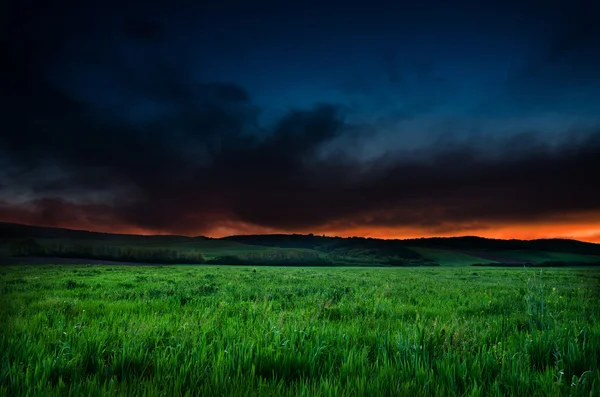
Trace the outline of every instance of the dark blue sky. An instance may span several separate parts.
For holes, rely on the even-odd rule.
[[[541,215],[521,203],[538,201],[523,181],[512,186],[500,169],[528,167],[524,173],[535,179],[541,165],[527,163],[533,156],[547,167],[561,169],[563,158],[596,141],[600,125],[600,28],[598,6],[592,1],[494,1],[453,4],[445,1],[403,2],[224,2],[214,6],[193,2],[156,2],[151,6],[134,0],[83,3],[58,1],[58,5],[45,6],[34,1],[13,3],[4,37],[15,73],[6,75],[7,125],[22,130],[21,137],[0,140],[8,170],[0,180],[5,212],[22,212],[29,223],[78,224],[98,229],[106,228],[107,219],[125,228],[166,232],[208,232],[229,225],[227,230],[334,230],[386,228],[382,235],[414,227],[426,234],[488,229],[499,222],[538,222]],[[566,198],[539,205],[542,215],[595,213],[599,206]],[[84,220],[63,221],[47,217],[43,201],[78,206]],[[214,179],[208,199],[198,191],[188,192],[198,200],[179,201],[161,192]],[[429,167],[420,177],[394,181],[406,187],[401,194],[387,185],[398,168]],[[269,179],[269,185],[281,184],[282,179],[296,181],[294,187],[265,188],[265,197],[243,186],[245,181]],[[492,178],[502,178],[494,187],[484,187],[477,201],[482,210],[467,211],[469,199],[458,200]],[[296,198],[299,188],[307,196],[312,190],[331,197],[318,203]],[[95,219],[83,205],[101,205],[107,218]],[[124,203],[145,203],[149,208],[134,216]],[[521,199],[505,197],[497,201],[490,195],[512,189]],[[566,173],[554,190],[562,190],[574,178]],[[181,186],[165,175],[182,169]],[[230,198],[242,194],[253,195],[246,205]],[[440,212],[436,220],[419,215],[429,209]],[[371,213],[382,208],[390,213],[377,221]],[[155,163],[142,170],[130,164],[146,160]],[[589,178],[575,185],[590,194]],[[308,207],[295,216],[291,207],[304,204]],[[591,168],[589,163],[574,165],[575,172]],[[482,175],[463,176],[481,165]],[[130,161],[108,161],[106,157],[130,157]],[[349,203],[344,211],[334,209],[341,200]],[[324,172],[339,184],[318,179]],[[314,118],[334,128],[313,126]],[[450,176],[445,171],[466,161]],[[168,206],[188,208],[170,213]],[[423,189],[423,180],[437,188]]]
[[[600,84],[597,16],[582,2],[488,2],[461,6],[442,1],[410,4],[383,2],[342,6],[338,4],[239,4],[232,2],[222,6],[157,6],[148,10],[142,5],[112,8],[101,5],[76,15],[83,32],[66,38],[50,69],[55,83],[76,97],[135,121],[154,119],[172,110],[168,100],[152,97],[131,82],[133,73],[146,85],[160,74],[171,74],[184,84],[222,82],[240,85],[261,110],[259,121],[266,128],[293,109],[308,109],[319,103],[342,105],[346,119],[366,136],[361,155],[352,147],[351,154],[371,158],[392,150],[427,145],[442,138],[491,140],[531,131],[553,140],[574,129],[596,126],[600,112]]]
[[[101,5],[79,15],[79,23],[87,24],[82,34],[67,38],[53,65],[56,82],[78,97],[95,104],[108,107],[135,119],[153,117],[164,108],[162,101],[153,101],[130,84],[130,72],[150,81],[158,73],[174,73],[190,84],[220,82],[239,84],[262,110],[261,122],[271,123],[293,109],[309,108],[318,103],[333,103],[345,106],[348,119],[382,128],[414,140],[414,133],[402,131],[422,127],[422,122],[431,130],[444,121],[492,124],[490,133],[529,129],[565,128],[565,124],[590,121],[600,112],[600,83],[597,47],[598,29],[594,15],[585,6],[585,2],[487,2],[475,5],[457,5],[439,1],[407,5],[372,2],[358,5],[320,4],[239,5],[231,1],[220,7],[192,6],[146,8],[142,5],[131,5],[127,13]]]

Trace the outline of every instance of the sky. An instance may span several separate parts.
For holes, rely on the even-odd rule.
[[[219,236],[255,233],[307,233],[388,238],[475,235],[497,238],[572,238],[600,243],[600,5],[592,0],[542,0],[466,2],[433,1],[407,2],[222,1],[217,4],[193,1],[58,1],[9,0],[1,37],[7,58],[2,75],[0,149],[0,221],[110,232]]]

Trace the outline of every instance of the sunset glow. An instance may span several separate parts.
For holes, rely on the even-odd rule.
[[[383,9],[352,3],[341,12],[338,6],[305,4],[256,8],[248,4],[231,7],[202,2],[184,13],[175,6],[114,15],[109,8],[72,4],[58,22],[28,5],[17,5],[18,16],[7,27],[7,68],[2,93],[7,98],[0,141],[0,221],[118,233],[223,236],[239,234],[296,233],[397,238],[474,235],[505,239],[571,238],[600,243],[600,50],[600,29],[593,13],[574,5],[547,4],[541,9],[516,2],[497,6],[388,2]]]

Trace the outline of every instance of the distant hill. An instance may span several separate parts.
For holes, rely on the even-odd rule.
[[[145,235],[123,234],[97,232],[50,227],[46,227],[0,222],[0,239],[31,238],[64,238],[68,239],[123,240],[170,240],[174,241],[187,240],[191,240],[195,237],[180,236],[176,235]],[[203,239],[207,237],[197,237]]]
[[[463,250],[536,250],[556,252],[563,252],[593,255],[600,255],[600,244],[588,243],[575,240],[561,239],[516,240],[516,239],[507,240],[493,239],[471,236],[463,237],[437,238],[422,238],[418,239],[402,240],[404,244],[416,247],[427,247],[444,249]]]
[[[274,234],[272,235],[245,235],[225,237],[223,240],[234,241],[245,244],[285,248],[301,248],[312,249],[337,254],[346,254],[379,255],[398,256],[404,258],[418,259],[421,255],[407,247],[404,241],[398,240],[390,240],[356,237],[347,238],[292,234]]]
[[[600,244],[561,239],[519,240],[499,240],[471,236],[444,238],[426,238],[402,240],[390,240],[356,237],[348,238],[293,234],[243,235],[218,238],[159,235],[146,236],[140,235],[103,233],[59,228],[53,228],[7,223],[0,223],[0,256],[8,257],[18,255],[28,257],[49,257],[48,262],[59,261],[59,257],[77,258],[93,260],[132,261],[175,263],[191,263],[196,261],[204,263],[242,265],[301,265],[392,266],[454,266],[469,265],[502,266],[577,266],[600,265]]]

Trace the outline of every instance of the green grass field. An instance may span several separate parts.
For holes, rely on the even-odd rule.
[[[0,268],[1,361],[0,396],[166,395],[235,396],[269,395],[340,396],[530,396],[600,396],[600,269],[550,269],[538,270],[486,268],[316,268],[193,266],[113,266],[45,265]]]

